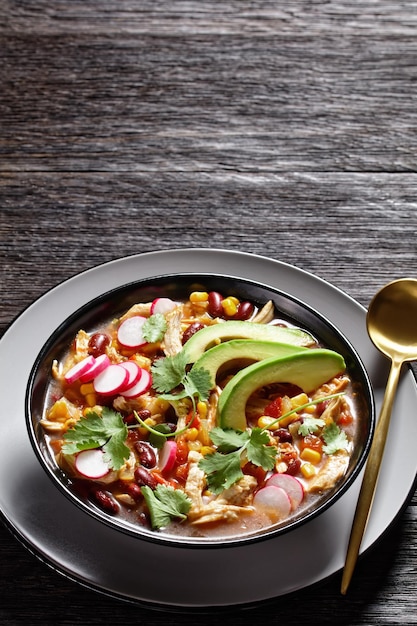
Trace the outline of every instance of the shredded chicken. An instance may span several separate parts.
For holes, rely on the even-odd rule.
[[[183,306],[179,306],[166,314],[167,328],[165,333],[162,347],[167,356],[173,356],[182,350],[182,329],[181,325],[183,314]]]
[[[117,396],[113,402],[113,407],[118,411],[126,413],[131,413],[134,411],[149,410],[153,418],[160,416],[161,418],[169,406],[169,403],[165,400],[153,396],[148,393],[146,393],[134,399],[128,399],[122,396]]]
[[[204,524],[222,520],[225,521],[231,521],[237,519],[242,512],[252,512],[253,508],[249,505],[252,500],[253,492],[256,486],[257,482],[255,478],[251,476],[245,476],[238,482],[220,495],[213,499],[208,501],[203,497],[203,493],[206,486],[206,478],[204,472],[199,468],[198,464],[203,455],[192,450],[189,454],[189,471],[185,487],[185,491],[192,503],[188,516],[192,524]]]
[[[147,303],[141,303],[133,305],[119,320],[121,322],[128,318],[138,315],[146,317],[149,317],[151,313],[151,307],[152,301]]]
[[[270,322],[274,319],[274,305],[272,301],[268,301],[258,313],[254,317],[251,322],[255,323],[266,324]]]
[[[192,502],[189,514],[190,517],[194,517],[200,515],[203,505],[203,491],[206,486],[206,480],[205,473],[199,468],[198,463],[204,457],[198,452],[194,451],[190,451],[188,456],[189,468],[187,479],[185,486],[185,492]]]
[[[333,487],[337,482],[346,472],[349,462],[349,455],[347,451],[341,450],[334,454],[329,456],[318,474],[306,482],[305,488],[307,492],[316,493]]]

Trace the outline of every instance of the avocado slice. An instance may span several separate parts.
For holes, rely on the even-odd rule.
[[[197,360],[194,364],[192,369],[204,369],[210,373],[211,382],[213,387],[215,386],[217,373],[221,366],[238,359],[247,361],[254,362],[273,357],[281,357],[309,349],[299,346],[295,346],[288,343],[247,339],[236,339],[221,343],[205,351]]]
[[[247,400],[258,389],[271,383],[293,383],[307,393],[314,390],[318,387],[345,370],[345,363],[343,357],[334,351],[323,349],[314,349],[297,352],[288,356],[268,358],[253,364],[241,370],[227,383],[220,395],[218,406],[218,423],[221,428],[231,428],[244,431],[247,427],[245,411]]]
[[[205,351],[209,347],[222,341],[233,339],[253,339],[267,341],[273,341],[291,344],[297,346],[310,346],[315,344],[314,338],[308,333],[298,328],[276,326],[245,321],[232,321],[222,322],[205,327],[195,333],[186,343],[184,347],[187,353],[188,363],[194,363]]]

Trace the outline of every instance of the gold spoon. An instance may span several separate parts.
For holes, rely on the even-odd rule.
[[[404,362],[417,359],[417,279],[404,278],[389,283],[376,294],[369,305],[367,317],[367,328],[370,338],[378,349],[391,360],[391,366],[380,414],[375,431],[364,474],[351,532],[342,579],[341,593],[346,594],[354,570],[363,536],[368,520],[373,501],[388,430],[394,398],[400,375],[401,367]]]

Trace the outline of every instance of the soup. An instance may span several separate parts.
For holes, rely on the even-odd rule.
[[[280,314],[271,300],[262,304],[215,291],[193,290],[180,300],[164,293],[146,302],[135,302],[117,317],[103,315],[91,328],[79,328],[63,355],[53,361],[40,421],[48,451],[73,494],[105,515],[157,534],[200,538],[242,536],[289,523],[314,507],[336,488],[347,472],[360,428],[356,388],[342,355],[325,347],[310,333]]]

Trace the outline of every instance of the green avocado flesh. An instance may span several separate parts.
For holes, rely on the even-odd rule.
[[[231,428],[244,431],[247,427],[245,410],[248,399],[257,389],[273,383],[293,383],[307,393],[311,392],[338,374],[345,370],[345,363],[343,357],[337,353],[326,349],[311,349],[313,350],[300,351],[288,356],[268,358],[253,364],[241,370],[227,383],[220,395],[218,407],[218,425],[223,428]]]
[[[296,346],[310,346],[315,343],[313,338],[309,333],[297,328],[276,326],[243,321],[228,321],[212,325],[203,328],[194,334],[187,342],[184,347],[186,351],[188,363],[194,363],[209,347],[222,341],[234,339],[249,339],[287,343]]]
[[[213,387],[215,386],[217,373],[222,366],[237,360],[242,360],[245,362],[254,362],[273,357],[282,357],[302,351],[308,350],[308,348],[289,344],[270,341],[264,341],[248,339],[237,339],[224,342],[209,349],[200,356],[194,364],[193,369],[197,369],[202,368],[209,372],[211,381]]]

